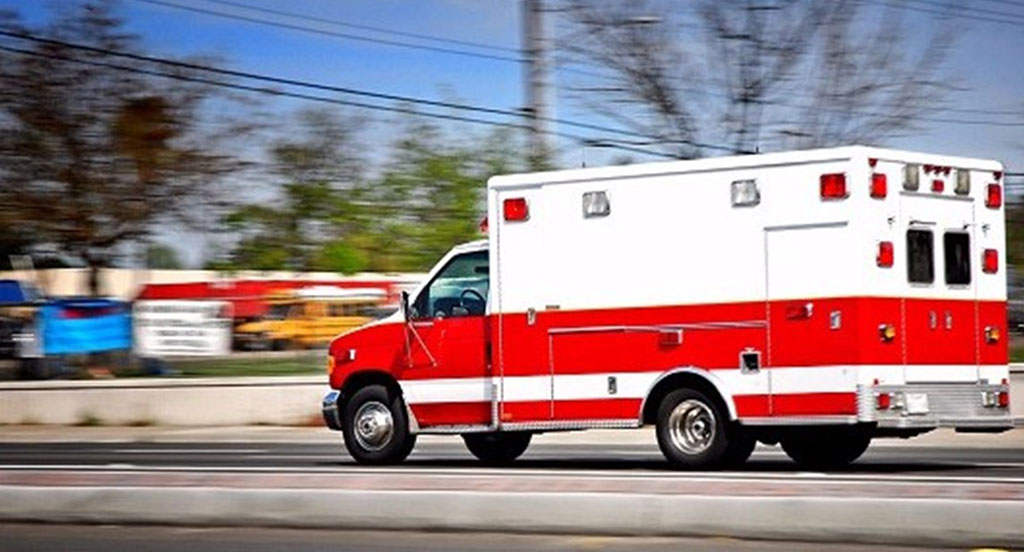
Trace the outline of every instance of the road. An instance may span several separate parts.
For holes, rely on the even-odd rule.
[[[380,470],[411,473],[444,471],[469,475],[499,471],[508,474],[558,473],[561,477],[670,475],[692,477],[704,475],[768,478],[787,478],[806,475],[777,447],[759,447],[746,465],[736,472],[672,472],[655,444],[603,444],[599,443],[577,444],[546,443],[534,444],[520,460],[510,467],[497,470],[480,466],[457,438],[419,444],[407,461],[400,466],[381,468],[358,467],[345,453],[340,443],[242,441],[224,442],[104,442],[0,443],[0,470],[46,469],[75,470],[171,470],[261,472],[364,473]],[[992,448],[904,445],[891,441],[886,444],[872,447],[858,462],[840,472],[845,477],[870,478],[975,478],[1024,482],[1024,446]]]
[[[289,549],[395,550],[674,549],[711,550],[816,550],[822,545],[709,538],[625,538],[598,536],[607,525],[580,526],[590,536],[525,535],[519,522],[490,517],[519,507],[552,513],[557,524],[582,518],[562,510],[568,498],[596,519],[617,519],[600,517],[614,503],[642,509],[656,502],[664,517],[669,500],[730,501],[724,508],[759,507],[748,501],[783,500],[799,517],[815,504],[866,504],[869,511],[915,502],[899,519],[927,507],[955,516],[1024,502],[1024,432],[992,436],[941,435],[926,441],[881,440],[851,467],[828,473],[806,472],[790,461],[778,447],[759,446],[748,464],[738,471],[671,471],[653,441],[634,431],[540,436],[520,461],[508,467],[482,467],[455,436],[422,438],[410,458],[398,466],[359,466],[345,454],[338,436],[313,429],[272,429],[269,437],[250,429],[218,439],[217,434],[153,429],[160,439],[116,438],[135,430],[93,429],[110,440],[69,438],[34,440],[0,431],[0,489],[53,489],[76,512],[90,512],[94,508],[115,512],[93,520],[81,517],[32,518],[65,522],[133,523],[141,525],[94,526],[0,524],[0,549],[119,549],[272,550],[287,542]],[[793,532],[768,535],[756,529],[735,533],[735,537],[839,541],[832,550],[854,550],[871,546],[855,542],[880,542],[933,547],[947,542],[938,518],[927,517],[912,538],[900,537],[904,522],[887,523],[884,516],[866,525],[841,523],[826,536],[808,527],[832,527],[834,514],[796,521],[789,512]],[[301,525],[347,496],[354,497],[349,507],[392,508],[395,515],[434,520],[403,525],[408,531],[381,533],[353,530],[381,527],[380,518],[368,525],[347,525],[348,531],[323,530],[340,525],[315,524],[304,529],[208,528],[224,524],[205,516],[233,504],[253,519],[241,525],[296,526],[281,514]],[[197,506],[196,528],[150,527],[146,523],[179,523],[180,508],[169,497],[167,517],[129,519],[134,511],[123,502],[149,493],[159,506],[163,491],[193,493],[180,495]],[[502,506],[477,523],[473,513],[484,496],[500,497]],[[971,527],[966,525],[950,533],[951,542],[983,546],[989,534],[985,528],[971,537],[955,536]],[[700,530],[677,533],[708,536],[734,533]],[[264,517],[252,504],[271,505]],[[490,530],[507,531],[501,535],[473,534]],[[236,493],[277,492],[259,497]],[[667,534],[642,530],[643,535]]]
[[[640,552],[646,551],[683,550],[697,552],[747,552],[751,551],[784,552],[809,552],[823,550],[838,552],[865,550],[863,545],[740,540],[721,538],[624,537],[566,535],[531,535],[476,533],[349,531],[246,528],[190,528],[160,527],[0,524],[0,551],[75,550],[82,552],[108,552],[115,550],[218,552],[267,552],[283,550],[298,552],[329,549],[339,551],[467,551],[471,550],[502,551],[569,550]],[[931,548],[886,547],[885,551],[902,552],[935,550]]]

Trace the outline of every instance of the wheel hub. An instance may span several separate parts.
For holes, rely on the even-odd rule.
[[[694,455],[704,452],[714,440],[716,435],[716,418],[710,407],[702,402],[690,399],[680,403],[674,408],[669,417],[670,436],[673,445],[679,450],[687,454]]]
[[[390,410],[383,404],[377,401],[368,401],[358,409],[354,418],[354,434],[357,441],[362,448],[371,451],[381,450],[390,442],[394,433],[394,424]]]

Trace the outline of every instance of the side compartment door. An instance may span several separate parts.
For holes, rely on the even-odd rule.
[[[850,262],[857,257],[842,245],[847,242],[848,224],[843,221],[770,227],[765,230],[768,325],[768,358],[766,363],[771,391],[769,409],[772,416],[835,415],[856,414],[855,377],[854,370],[840,367],[857,355],[857,330],[855,326],[855,307],[845,296],[844,284],[856,272]],[[814,297],[808,297],[808,289],[815,289]]]
[[[503,424],[551,421],[553,413],[553,392],[548,333],[552,317],[557,316],[557,309],[546,300],[549,283],[550,257],[559,253],[550,244],[547,211],[540,185],[513,190],[491,191],[488,216],[491,245],[493,328],[494,349],[492,353],[494,373],[498,380],[498,402],[499,420]]]

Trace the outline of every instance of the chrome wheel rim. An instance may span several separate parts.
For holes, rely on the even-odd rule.
[[[354,435],[359,445],[367,451],[378,451],[386,447],[391,440],[394,432],[394,426],[392,414],[385,404],[377,401],[368,401],[357,410],[354,419]]]
[[[689,399],[677,405],[672,411],[668,419],[671,440],[675,448],[689,455],[697,455],[708,449],[716,437],[716,419],[714,413],[709,406],[699,400]]]

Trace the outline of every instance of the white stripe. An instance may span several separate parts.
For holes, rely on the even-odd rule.
[[[491,383],[498,386],[500,395],[506,402],[561,400],[614,399],[618,398],[643,399],[663,372],[615,372],[588,374],[567,374],[524,376],[511,376],[503,378],[447,378],[400,381],[407,403],[424,404],[454,402],[486,402],[491,400]],[[905,374],[914,376],[913,380],[960,382],[975,381],[979,373],[986,379],[997,382],[1008,376],[1007,366],[941,365],[912,366],[892,365],[837,365],[827,366],[769,368],[753,374],[746,374],[737,369],[722,369],[710,371],[715,384],[728,396],[777,394],[832,393],[854,393],[858,383],[869,385],[877,378],[881,384],[902,384],[906,382]],[[609,377],[615,377],[615,394],[609,392]]]
[[[449,478],[502,476],[507,477],[550,476],[560,479],[567,477],[607,480],[669,479],[680,481],[730,481],[769,482],[784,480],[793,484],[819,485],[823,482],[840,485],[883,481],[894,484],[909,485],[939,483],[943,485],[985,483],[1023,485],[1024,478],[983,476],[939,476],[877,473],[861,474],[794,472],[755,473],[747,472],[659,472],[613,473],[606,471],[582,469],[571,470],[517,467],[513,468],[431,468],[405,467],[399,468],[364,466],[343,467],[247,466],[137,466],[125,464],[114,467],[90,464],[13,464],[0,466],[0,469],[12,471],[71,471],[113,473],[205,472],[268,473],[312,473],[364,475],[368,474],[421,475]],[[951,465],[983,467],[987,464],[967,461],[953,461]],[[417,456],[432,456],[430,452],[413,452]],[[570,459],[573,453],[568,452],[564,456]]]

